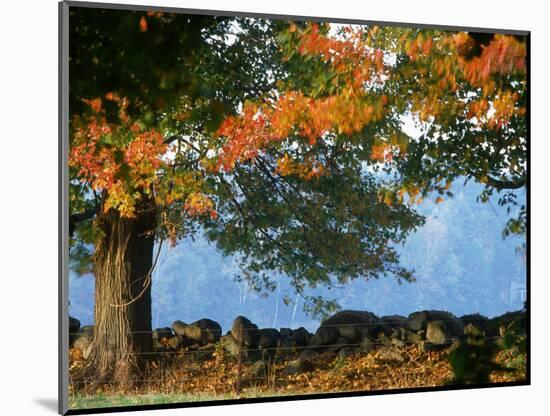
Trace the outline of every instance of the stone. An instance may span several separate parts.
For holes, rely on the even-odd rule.
[[[211,343],[208,343],[208,344],[201,346],[195,350],[193,354],[192,354],[194,361],[199,362],[204,362],[209,360],[213,358],[214,356],[215,349],[215,345]]]
[[[502,336],[505,334],[510,332],[516,335],[525,335],[527,330],[527,324],[525,311],[516,311],[514,312],[508,312],[498,317],[491,319],[491,324],[493,328],[495,328],[494,335],[498,335]]]
[[[222,347],[230,356],[237,357],[239,353],[239,345],[232,335],[228,334],[221,337],[219,341]]]
[[[404,362],[404,358],[402,354],[394,349],[389,347],[383,347],[379,349],[378,349],[377,353],[376,358],[381,361],[390,362],[400,363]]]
[[[403,327],[399,329],[400,333],[400,338],[404,341],[409,344],[412,343],[416,343],[420,342],[423,338],[422,334],[425,334],[425,332],[419,333],[410,330],[404,327]]]
[[[280,331],[279,329],[281,339],[284,339],[291,336],[292,334],[292,329],[288,328],[280,328]]]
[[[153,329],[152,336],[153,340],[157,340],[159,341],[163,339],[167,340],[173,337],[174,336],[170,327],[164,327],[162,328],[158,328],[154,330]]]
[[[435,320],[427,323],[426,336],[426,340],[433,344],[439,345],[450,344],[456,339],[463,337],[464,333],[464,328],[462,322],[457,319],[451,319],[447,320]]]
[[[255,362],[248,368],[247,372],[251,377],[256,378],[265,378],[267,375],[266,366],[264,362],[260,360]]]
[[[182,322],[184,321],[177,320],[176,321],[172,323],[172,329],[175,334],[179,336],[185,336],[185,329],[188,325],[189,324]]]
[[[433,351],[439,351],[444,348],[448,346],[449,345],[437,345],[425,340],[422,340],[417,344],[420,351],[424,353],[430,352]]]
[[[393,345],[392,341],[393,340],[383,333],[380,333],[377,338],[377,343],[384,346],[389,346]]]
[[[183,337],[176,335],[175,335],[168,340],[167,344],[170,349],[174,350],[178,350],[184,346]]]
[[[89,346],[90,346],[93,341],[93,332],[86,330],[82,331],[82,329],[84,329],[87,327],[83,327],[80,332],[76,335],[74,340],[73,343],[73,348],[76,348],[80,350],[84,353],[88,347]]]
[[[79,320],[70,316],[69,317],[69,331],[70,335],[76,335],[78,332],[80,328],[81,324]]]
[[[82,333],[87,333],[93,336],[95,331],[95,326],[93,325],[87,325],[81,327],[79,332]]]
[[[334,344],[337,338],[343,338],[350,342],[358,342],[366,336],[370,335],[372,336],[384,331],[385,327],[382,321],[372,313],[359,311],[346,310],[337,313],[324,321],[322,323],[310,341],[310,345],[317,346]]]
[[[491,331],[491,324],[490,319],[485,316],[478,314],[470,314],[468,315],[464,315],[459,318],[465,327],[470,324],[474,326],[484,333],[488,335]]]
[[[426,330],[428,322],[437,321],[458,320],[454,315],[448,312],[435,310],[431,310],[425,311],[414,312],[410,314],[404,324],[405,327],[413,331],[417,332],[421,330]]]
[[[356,353],[356,349],[355,349],[351,347],[343,347],[338,353],[338,357],[345,358],[351,357],[352,356]]]
[[[302,350],[299,355],[299,359],[304,360],[312,361],[316,359],[317,358],[319,354],[314,350],[309,348],[305,348],[307,349]]]
[[[300,328],[293,330],[292,329],[291,335],[287,338],[290,338],[296,341],[296,345],[299,346],[307,346],[309,343],[312,336],[304,327],[300,327]]]
[[[404,347],[406,344],[406,342],[398,338],[393,338],[392,336],[391,341],[392,345],[396,346],[397,347]]]
[[[204,345],[210,343],[215,343],[220,339],[222,330],[220,325],[216,322],[212,320],[208,319],[201,319],[183,327],[183,336],[198,343],[200,345]]]
[[[464,335],[467,337],[479,337],[484,335],[484,331],[482,330],[477,326],[472,323],[468,323],[464,328]]]
[[[269,349],[276,348],[279,342],[281,337],[279,331],[273,328],[264,328],[259,330],[258,348],[263,349]]]
[[[243,343],[246,347],[251,348],[256,348],[259,338],[259,331],[257,325],[253,324],[250,320],[243,316],[237,316],[234,321],[231,329],[231,333],[234,339],[239,343]]]
[[[92,350],[92,344],[90,343],[82,352],[83,357],[86,361],[90,355],[90,354]]]
[[[401,327],[407,319],[406,317],[399,315],[386,315],[388,316],[383,316],[379,319],[384,323],[385,326],[391,330]]]
[[[278,348],[278,354],[283,355],[287,355],[296,353],[298,350],[298,345],[296,341],[290,337],[284,339],[279,343]]]
[[[375,350],[376,346],[376,345],[370,338],[366,337],[361,341],[359,348],[359,350],[363,353],[369,353],[374,350]]]
[[[337,338],[337,339],[334,344],[327,346],[327,351],[337,353],[341,349],[345,347],[349,346],[350,342],[347,339],[343,338]]]
[[[298,359],[291,361],[284,367],[282,371],[282,375],[286,376],[299,374],[305,372],[312,371],[314,368],[313,364],[308,360]]]
[[[449,352],[451,352],[458,349],[459,347],[460,349],[464,341],[459,340],[455,340],[451,345],[449,348]]]

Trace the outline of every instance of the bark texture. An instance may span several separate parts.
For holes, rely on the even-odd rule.
[[[151,317],[151,285],[147,284],[153,263],[154,231],[156,224],[156,216],[154,202],[142,202],[134,218],[121,218],[117,210],[112,209],[98,216],[96,221],[103,234],[95,249],[94,259],[95,275],[95,334],[88,360],[94,381],[112,383],[120,387],[130,387],[136,384],[144,367],[147,356],[152,350]]]

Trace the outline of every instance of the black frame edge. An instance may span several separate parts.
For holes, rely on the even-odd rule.
[[[69,114],[68,101],[69,76],[68,72],[69,66],[68,59],[69,33],[68,29],[69,19],[69,4],[63,1],[58,3],[58,56],[59,60],[58,67],[58,114],[59,128],[58,147],[59,151],[58,158],[58,229],[59,233],[58,240],[59,251],[58,266],[58,337],[58,390],[58,413],[64,415],[69,411],[68,400],[68,391],[69,365],[68,361],[69,339],[68,280],[68,257],[69,243],[68,238],[69,232],[68,203],[69,199],[68,194],[68,118]]]
[[[117,10],[142,11],[159,11],[168,13],[193,14],[215,16],[235,16],[257,18],[264,18],[280,20],[311,21],[352,24],[393,26],[423,29],[436,29],[452,31],[473,31],[481,33],[494,33],[524,36],[529,34],[530,30],[522,30],[495,28],[479,28],[466,26],[443,25],[420,23],[400,22],[369,20],[349,18],[337,18],[321,16],[310,16],[278,14],[225,10],[213,10],[163,6],[153,6],[133,4],[124,4],[92,2],[73,0],[66,0],[65,2],[69,7],[103,8]]]

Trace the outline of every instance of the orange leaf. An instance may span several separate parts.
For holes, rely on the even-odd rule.
[[[142,16],[139,23],[140,31],[142,32],[146,32],[148,28],[147,20],[146,20],[144,16]]]

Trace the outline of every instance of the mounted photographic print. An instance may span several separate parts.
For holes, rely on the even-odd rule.
[[[321,398],[529,384],[529,32],[210,11],[74,2],[60,2],[60,413],[65,414]]]

